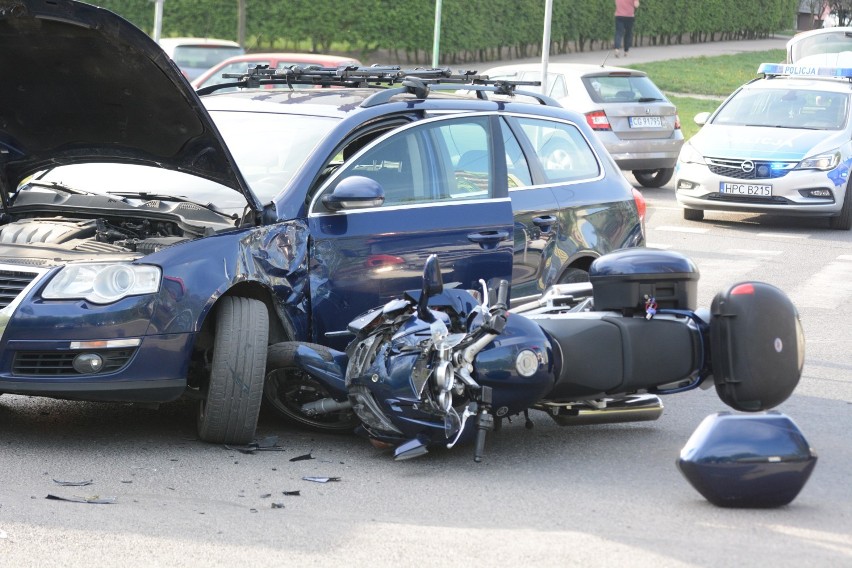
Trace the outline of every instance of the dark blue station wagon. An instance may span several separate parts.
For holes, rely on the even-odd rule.
[[[535,296],[551,283],[584,280],[592,259],[618,248],[644,245],[643,199],[627,182],[582,118],[539,97],[540,104],[479,99],[433,89],[376,88],[363,67],[357,87],[284,89],[246,88],[198,96],[160,48],[139,29],[106,10],[68,0],[19,0],[0,14],[0,187],[3,208],[0,229],[0,392],[86,400],[164,402],[186,395],[199,399],[199,437],[210,442],[243,443],[252,440],[264,390],[274,409],[288,395],[266,381],[266,347],[284,340],[306,341],[339,348],[347,344],[346,323],[418,283],[426,256],[438,253],[446,282],[479,289],[479,280],[511,279],[513,303]]]

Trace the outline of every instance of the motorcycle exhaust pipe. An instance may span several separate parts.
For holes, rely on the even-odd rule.
[[[337,401],[332,398],[326,398],[301,405],[301,411],[308,416],[312,416],[330,413],[351,408],[351,403],[349,400],[343,401]]]
[[[563,404],[548,402],[537,404],[534,408],[547,412],[554,421],[561,426],[589,425],[651,421],[657,420],[662,414],[664,407],[660,398],[652,395],[638,395],[619,399],[606,401],[605,405],[596,406],[580,403]]]

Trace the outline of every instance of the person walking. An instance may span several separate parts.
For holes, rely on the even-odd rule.
[[[633,28],[635,17],[635,11],[639,6],[639,0],[615,0],[615,30],[614,49],[616,58],[621,57],[623,47],[623,56],[627,56],[632,45],[633,37]]]

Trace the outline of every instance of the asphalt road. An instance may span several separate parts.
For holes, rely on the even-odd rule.
[[[399,463],[359,438],[311,434],[293,429],[264,414],[258,435],[277,435],[283,451],[249,454],[196,441],[191,407],[182,401],[153,410],[125,405],[67,402],[4,395],[0,406],[0,566],[329,566],[446,565],[522,563],[539,566],[839,566],[852,564],[852,488],[847,480],[852,463],[848,440],[852,394],[852,234],[828,230],[825,221],[708,213],[705,223],[683,222],[670,188],[647,190],[649,245],[681,251],[694,258],[701,272],[699,303],[705,306],[724,285],[744,279],[765,280],[786,290],[798,305],[806,332],[807,352],[804,374],[797,392],[779,408],[798,424],[820,457],[809,483],[789,506],[769,510],[719,509],[708,503],[681,477],[674,464],[681,448],[703,417],[726,408],[710,389],[669,396],[662,419],[649,423],[560,428],[543,414],[533,412],[534,430],[516,421],[492,436],[484,462],[475,464],[469,446],[436,453]],[[89,504],[47,499],[48,495],[115,498],[114,504]],[[303,476],[332,476],[341,480],[323,484],[303,480]],[[60,486],[56,481],[92,481],[81,487]],[[289,461],[309,453],[313,460]]]
[[[852,566],[852,487],[847,479],[852,466],[848,430],[852,424],[852,233],[828,230],[826,221],[710,213],[702,223],[684,222],[670,188],[647,189],[649,246],[677,250],[694,258],[700,270],[699,303],[706,306],[725,285],[742,280],[765,280],[787,291],[799,308],[806,334],[807,352],[803,378],[795,394],[778,409],[794,419],[820,457],[809,483],[789,506],[776,509],[720,509],[706,502],[682,477],[674,465],[680,449],[704,416],[727,409],[710,389],[666,397],[666,411],[657,422],[563,428],[536,412],[532,431],[517,420],[492,437],[483,463],[473,463],[471,447],[459,447],[406,462],[394,462],[388,454],[355,437],[319,435],[293,429],[265,414],[261,417],[258,436],[277,436],[283,450],[249,454],[197,441],[191,406],[184,401],[152,409],[127,405],[68,402],[5,395],[0,398],[0,567],[179,566],[456,566],[476,563],[557,566],[717,567],[722,566]],[[48,499],[49,495],[113,500],[109,505]],[[304,476],[339,477],[339,481],[319,483],[302,480]],[[63,486],[57,482],[92,481],[86,486]],[[289,461],[309,453],[313,459]]]

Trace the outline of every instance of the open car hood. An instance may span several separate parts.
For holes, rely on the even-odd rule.
[[[89,162],[128,162],[159,166],[201,176],[241,192],[257,212],[261,206],[240,173],[218,130],[194,91],[173,62],[152,39],[134,25],[107,10],[71,0],[0,0],[0,177],[3,205],[20,182],[36,171],[63,164]]]

